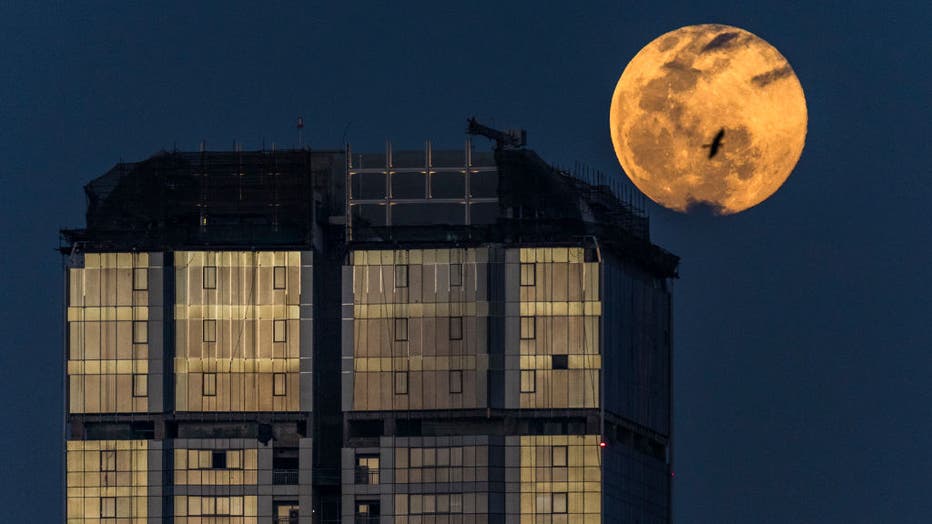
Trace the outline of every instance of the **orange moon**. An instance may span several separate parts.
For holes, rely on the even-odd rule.
[[[626,174],[643,193],[658,204],[682,212],[704,208],[723,215],[737,213],[761,203],[781,187],[797,163],[805,143],[808,117],[803,89],[790,64],[772,45],[746,30],[725,25],[707,24],[684,27],[663,35],[649,43],[628,63],[615,88],[610,111],[610,129],[615,152]]]

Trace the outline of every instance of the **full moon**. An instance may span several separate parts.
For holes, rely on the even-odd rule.
[[[628,177],[646,196],[661,205],[682,212],[704,208],[723,215],[737,213],[759,204],[778,190],[792,172],[803,150],[807,128],[807,109],[802,87],[789,63],[772,45],[746,30],[724,25],[707,24],[684,27],[663,35],[649,43],[628,63],[615,88],[610,111],[610,129],[616,155]]]

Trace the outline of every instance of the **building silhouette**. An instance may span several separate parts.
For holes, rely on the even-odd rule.
[[[66,522],[311,523],[515,523],[671,522],[671,286],[679,259],[651,243],[646,214],[595,173],[554,168],[520,144],[501,143],[492,151],[476,150],[468,140],[463,150],[386,151],[372,154],[340,150],[162,152],[140,162],[120,164],[87,185],[86,228],[61,231],[66,293]]]

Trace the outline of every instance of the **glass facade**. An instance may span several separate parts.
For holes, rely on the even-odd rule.
[[[352,387],[352,397],[343,399],[345,408],[350,411],[457,409],[482,408],[488,406],[487,387],[489,363],[487,278],[489,249],[397,250],[359,250],[351,253],[351,264],[345,271],[345,283],[352,285],[352,318],[344,319],[344,337],[352,343],[352,372],[343,375]]]
[[[525,409],[598,408],[600,395],[599,383],[601,367],[600,324],[601,313],[599,263],[586,260],[584,247],[554,247],[550,248],[521,248],[509,250],[508,274],[509,310],[506,354],[513,354],[517,347],[519,367],[506,369],[510,393],[516,391],[514,384],[519,384],[519,407]]]
[[[557,524],[576,523],[597,524],[601,522],[602,493],[602,450],[599,445],[600,439],[598,435],[540,435],[532,436],[508,437],[510,451],[516,442],[520,442],[520,522],[524,524]],[[513,472],[509,470],[508,475],[513,477]]]
[[[370,153],[331,151],[165,153],[144,162],[121,165],[89,185],[88,229],[63,231],[67,273],[67,505],[67,522],[234,524],[262,523],[575,524],[670,521],[671,300],[668,278],[675,277],[677,258],[650,244],[645,216],[605,191],[552,167],[524,148],[477,152],[468,142],[464,150]]]
[[[161,288],[162,273],[161,254],[123,252],[119,253],[87,253],[83,260],[68,270],[68,359],[67,364],[69,413],[142,413],[161,410],[162,353]]]
[[[66,467],[67,501],[66,516],[68,524],[81,524],[102,522],[144,524],[151,522],[150,517],[160,519],[161,498],[157,496],[161,485],[161,462],[159,455],[158,443],[142,440],[99,440],[95,441],[68,441],[66,448]]]
[[[291,412],[310,409],[311,368],[311,326],[309,286],[302,287],[303,279],[310,281],[310,255],[297,252],[198,251],[174,253],[175,283],[175,401],[177,411],[268,411]]]

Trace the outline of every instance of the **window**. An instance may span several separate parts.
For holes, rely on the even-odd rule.
[[[408,265],[395,265],[395,288],[408,288]]]
[[[555,467],[567,467],[567,446],[554,446],[552,449],[552,465]]]
[[[450,265],[450,273],[449,278],[451,287],[461,287],[463,284],[463,265],[460,263],[454,263]]]
[[[356,459],[355,484],[376,485],[380,484],[379,467],[379,456],[375,455],[357,455]]]
[[[522,316],[520,319],[520,339],[534,339],[536,336],[536,317]]]
[[[203,289],[216,289],[217,285],[217,266],[206,266],[203,268],[203,272],[202,285]]]
[[[202,341],[207,342],[216,342],[217,337],[217,333],[216,320],[212,319],[204,319],[202,323]]]
[[[523,393],[532,393],[536,391],[536,370],[521,370],[520,375],[520,391]]]
[[[404,395],[408,393],[408,371],[395,371],[394,374],[394,393],[400,395]]]
[[[462,393],[463,381],[463,372],[460,370],[451,370],[449,373],[449,393]]]
[[[148,393],[147,392],[147,375],[143,374],[132,374],[132,395],[135,397],[146,397]]]
[[[147,343],[148,339],[148,328],[147,321],[133,321],[132,326],[132,335],[134,344],[142,344]]]
[[[211,469],[226,469],[227,463],[227,455],[226,451],[212,451],[211,456]]]
[[[204,373],[203,375],[202,392],[203,396],[216,396],[216,385],[217,379],[216,373]]]
[[[286,373],[274,373],[273,378],[273,396],[286,396]]]
[[[568,355],[552,355],[552,369],[557,370],[564,370],[568,369]]]
[[[148,272],[147,268],[133,268],[133,290],[148,290]]]
[[[114,450],[102,450],[100,453],[100,472],[109,472],[116,471],[116,463],[117,465],[116,454],[117,452]]]
[[[287,329],[286,320],[273,320],[273,342],[286,342],[287,338]]]
[[[520,286],[535,286],[536,282],[536,263],[520,263]]]
[[[394,341],[408,341],[408,318],[394,318]]]
[[[273,270],[273,289],[285,289],[286,287],[287,274],[285,266],[275,266]]]
[[[563,492],[552,493],[552,513],[557,514],[567,513],[567,493]]]
[[[449,340],[463,340],[463,317],[449,317]]]
[[[378,523],[380,515],[380,506],[378,502],[356,502],[355,521],[358,524],[363,524]]]
[[[116,497],[100,497],[100,517],[105,518],[111,518],[116,517]]]

